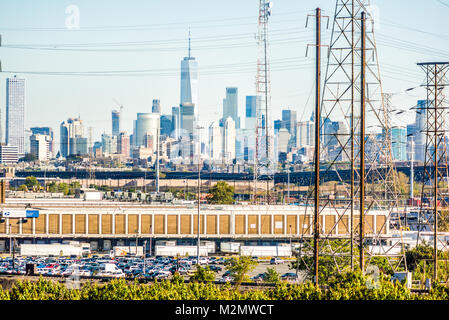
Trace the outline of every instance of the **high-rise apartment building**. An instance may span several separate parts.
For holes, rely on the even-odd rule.
[[[37,135],[37,134],[50,136],[49,137],[50,139],[49,149],[50,153],[50,158],[54,156],[55,156],[54,139],[54,134],[52,128],[48,127],[32,127],[30,129],[33,135]]]
[[[102,150],[104,155],[114,154],[117,153],[117,146],[118,136],[114,135],[111,135],[103,133],[101,137],[102,139]]]
[[[129,156],[130,158],[130,136],[125,133],[127,132],[121,132],[118,139],[117,146],[117,153],[121,154],[128,158]]]
[[[17,146],[19,158],[25,154],[25,129],[24,125],[25,119],[25,79],[15,77],[11,78],[7,78],[6,81],[6,145]]]
[[[35,155],[36,159],[40,161],[46,161],[50,160],[51,156],[50,147],[52,140],[50,136],[49,135],[37,134],[33,134],[30,138],[30,153],[34,155]]]

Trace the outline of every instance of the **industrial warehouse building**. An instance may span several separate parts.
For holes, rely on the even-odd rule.
[[[195,244],[198,234],[198,208],[194,205],[144,205],[130,202],[94,201],[84,201],[80,199],[7,199],[5,209],[24,208],[27,203],[33,208],[39,209],[39,217],[22,223],[6,218],[4,223],[0,223],[0,251],[7,250],[11,236],[19,243],[51,243],[66,240],[75,240],[91,243],[92,249],[107,250],[116,245],[135,245],[136,238],[140,246],[144,240],[175,240],[180,244]],[[310,237],[312,233],[313,208],[300,206],[280,206],[234,205],[228,206],[202,205],[200,212],[200,235],[202,240],[215,241],[217,244],[222,241],[238,241],[252,243],[263,241],[266,245],[298,240],[301,236]],[[333,237],[349,237],[349,212],[324,209],[320,214],[321,233]],[[365,235],[389,234],[388,211],[370,210],[366,215]],[[358,228],[358,212],[355,212],[353,224],[354,229]]]

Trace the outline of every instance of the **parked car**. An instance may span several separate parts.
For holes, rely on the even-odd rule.
[[[233,280],[233,278],[229,276],[225,276],[221,277],[218,281],[221,283],[224,283],[229,282]]]
[[[222,267],[216,266],[218,265],[211,265],[209,266],[210,270],[211,270],[215,272],[220,272],[222,271]]]
[[[257,275],[252,277],[251,280],[258,282],[264,281],[266,278],[266,273],[261,273]]]
[[[296,273],[286,273],[281,276],[282,281],[283,280],[285,280],[296,281],[298,279],[298,275],[297,277]]]
[[[280,264],[284,264],[284,260],[281,259],[276,257],[277,258],[273,258],[270,260],[270,264],[277,264],[275,265]]]

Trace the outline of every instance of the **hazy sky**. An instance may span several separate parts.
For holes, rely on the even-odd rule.
[[[3,124],[5,116],[5,79],[14,73],[26,79],[26,126],[51,126],[56,134],[56,144],[59,149],[59,125],[63,120],[80,115],[87,127],[94,126],[94,139],[99,139],[101,132],[111,132],[111,110],[117,107],[115,100],[124,105],[124,129],[130,133],[137,112],[151,112],[152,99],[157,98],[161,100],[162,113],[170,113],[172,106],[180,104],[180,61],[187,53],[189,27],[192,37],[192,54],[199,62],[199,103],[201,122],[206,125],[220,117],[226,86],[236,86],[239,90],[239,113],[243,120],[246,95],[254,95],[257,52],[256,42],[258,6],[258,0],[141,0],[118,1],[82,0],[1,0],[0,5],[0,29],[2,44],[0,57],[3,71],[0,75],[0,96]],[[449,0],[372,0],[376,21],[376,38],[384,92],[398,93],[393,97],[393,106],[406,110],[414,105],[417,99],[425,98],[423,88],[404,93],[405,89],[420,85],[426,76],[415,63],[434,60],[449,60]],[[315,7],[321,7],[324,15],[334,16],[335,0],[274,0],[270,23],[270,44],[272,111],[274,120],[280,117],[282,108],[296,109],[299,118],[309,118],[313,107],[313,95],[309,98],[314,83],[313,54],[305,57],[307,44],[314,41],[313,22],[305,29],[306,14],[313,14]],[[414,118],[413,109],[393,119],[398,124],[410,123]],[[73,9],[79,10],[79,29],[67,28],[76,22]],[[330,29],[323,31],[323,42],[329,43],[332,26],[331,18]],[[115,71],[114,75],[84,75],[95,71]],[[141,74],[135,73],[117,75],[117,71],[147,70]],[[51,74],[31,74],[41,72]]]

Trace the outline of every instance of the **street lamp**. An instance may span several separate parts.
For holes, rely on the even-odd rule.
[[[152,230],[152,226],[150,223],[150,236],[151,236],[150,240],[150,244],[149,253],[151,257],[152,255],[152,241],[153,235]]]
[[[290,223],[289,227],[290,229],[290,247],[292,250],[292,226]]]
[[[197,202],[198,216],[197,222],[198,224],[197,230],[198,235],[197,244],[197,265],[200,265],[199,261],[200,255],[200,206],[201,180],[200,172],[201,170],[201,147],[200,130],[204,128],[198,125],[196,128],[198,131],[198,198]]]

